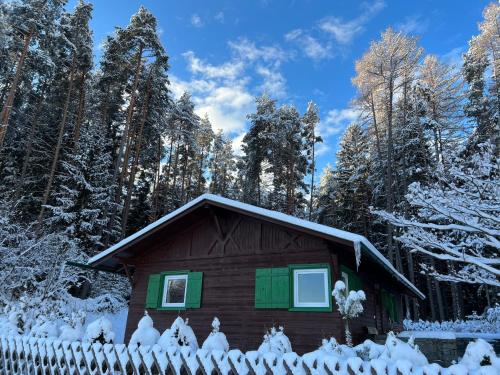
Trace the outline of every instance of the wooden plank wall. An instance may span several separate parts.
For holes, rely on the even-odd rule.
[[[133,261],[136,267],[133,293],[131,298],[126,333],[126,343],[144,312],[144,305],[149,274],[172,270],[203,271],[202,308],[183,311],[162,311],[148,310],[160,332],[169,327],[177,315],[187,318],[197,337],[200,345],[210,332],[212,319],[216,315],[221,321],[221,329],[226,335],[231,346],[244,351],[257,349],[266,330],[274,325],[283,325],[295,352],[302,353],[316,349],[324,338],[333,336],[339,339],[343,336],[343,325],[338,313],[295,312],[279,309],[262,310],[254,308],[255,269],[261,267],[279,267],[300,263],[331,263],[334,275],[338,269],[337,254],[353,254],[343,245],[333,245],[322,239],[292,231],[283,227],[220,209],[209,209],[203,219],[189,225],[177,233],[166,233],[153,247],[146,249]],[[365,325],[374,326],[376,298],[372,285],[368,281],[365,291],[367,295],[366,312],[353,326],[354,339],[361,340]]]

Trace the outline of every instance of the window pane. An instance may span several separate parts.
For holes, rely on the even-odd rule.
[[[167,279],[167,290],[165,303],[184,303],[184,298],[186,283],[186,278],[181,278],[177,279]]]
[[[325,273],[298,273],[298,303],[325,303],[325,281],[324,283]]]

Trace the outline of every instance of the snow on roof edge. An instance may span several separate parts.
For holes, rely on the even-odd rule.
[[[421,298],[425,299],[425,295],[417,288],[403,275],[397,271],[394,267],[364,236],[313,222],[297,218],[293,216],[259,207],[211,194],[203,194],[190,202],[157,220],[135,233],[129,236],[105,250],[89,259],[87,263],[89,265],[111,254],[120,248],[155,228],[167,222],[174,217],[196,205],[202,201],[210,201],[236,208],[262,216],[275,219],[276,220],[312,230],[313,231],[350,241],[353,243],[355,249],[363,244],[368,251],[376,260],[381,261],[382,265],[404,284]]]

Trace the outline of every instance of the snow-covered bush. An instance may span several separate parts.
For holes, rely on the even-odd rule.
[[[364,360],[370,360],[374,359],[379,358],[382,353],[383,353],[385,349],[385,345],[377,344],[370,340],[365,340],[364,342],[358,345],[353,348],[357,355]]]
[[[318,350],[323,355],[327,355],[345,359],[356,356],[356,352],[355,349],[343,344],[339,344],[335,338],[331,337],[330,339],[323,339],[321,345]]]
[[[332,294],[335,299],[340,314],[345,322],[345,331],[346,343],[348,346],[352,346],[352,338],[349,326],[349,320],[358,317],[364,310],[362,304],[366,299],[365,293],[361,290],[348,292],[345,283],[339,279],[335,284]]]
[[[16,336],[22,334],[24,331],[25,320],[23,316],[22,312],[16,309],[10,309],[6,306],[4,309],[4,314],[0,316],[0,333],[11,336]]]
[[[263,343],[259,346],[258,351],[259,355],[263,355],[270,352],[274,353],[279,356],[282,356],[283,354],[292,352],[292,347],[289,339],[284,333],[284,329],[281,325],[278,330],[274,327],[267,331],[263,338]]]
[[[483,366],[492,366],[497,369],[498,373],[500,373],[500,358],[497,357],[493,348],[491,344],[482,339],[476,339],[478,340],[469,343],[466,349],[463,357],[460,362],[460,364],[464,365],[470,370],[476,370]]]
[[[394,361],[398,361],[402,360],[410,362],[414,366],[424,366],[428,364],[428,361],[424,354],[420,352],[418,345],[415,345],[412,337],[411,336],[407,343],[399,339],[395,336],[393,332],[389,332],[386,339],[385,350],[381,354],[379,358],[388,362]]]
[[[199,348],[197,339],[192,329],[188,324],[188,318],[184,321],[181,317],[177,317],[170,328],[166,329],[163,333],[159,339],[157,343],[163,350],[167,350],[168,347],[189,347],[193,352]]]
[[[218,318],[214,317],[212,324],[212,331],[202,345],[202,349],[209,351],[217,350],[218,351],[228,352],[229,348],[229,344],[225,335],[223,332],[220,332],[220,322]]]
[[[86,330],[85,336],[85,340],[94,343],[98,342],[102,344],[109,343],[113,343],[115,338],[115,334],[112,330],[112,323],[107,319],[102,317],[89,324]]]
[[[30,335],[34,337],[45,338],[54,337],[58,337],[58,333],[57,326],[53,323],[52,319],[50,319],[42,315],[37,318],[35,325],[31,328]]]
[[[415,331],[436,332],[447,331],[473,333],[485,333],[500,332],[500,305],[496,304],[494,307],[487,309],[485,313],[481,315],[474,313],[470,315],[465,320],[445,321],[441,322],[433,321],[435,322],[421,320],[417,321],[412,321],[407,319],[402,322],[406,331]]]
[[[65,324],[61,328],[61,333],[59,339],[63,341],[78,341],[82,339],[83,333],[83,325],[85,321],[86,314],[83,311],[71,312],[71,317],[64,318]]]
[[[148,314],[146,310],[144,315],[138,323],[138,327],[132,335],[130,340],[129,345],[133,345],[152,346],[157,343],[158,339],[160,338],[160,334],[158,330],[153,327],[153,322],[152,318]]]

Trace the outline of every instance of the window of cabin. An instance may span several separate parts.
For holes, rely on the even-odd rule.
[[[294,289],[293,293],[294,297],[293,303],[294,307],[329,307],[328,268],[318,268],[316,269],[294,269],[293,273],[294,281],[293,283]]]
[[[188,281],[188,274],[184,275],[169,275],[165,276],[164,282],[162,302],[162,307],[185,307],[186,297],[186,293]]]
[[[327,312],[332,311],[331,282],[331,272],[329,264],[321,263],[323,264],[293,264],[286,267],[274,268],[260,268],[256,270],[255,299],[255,307],[259,309],[279,309],[283,308],[292,311],[320,311]]]

